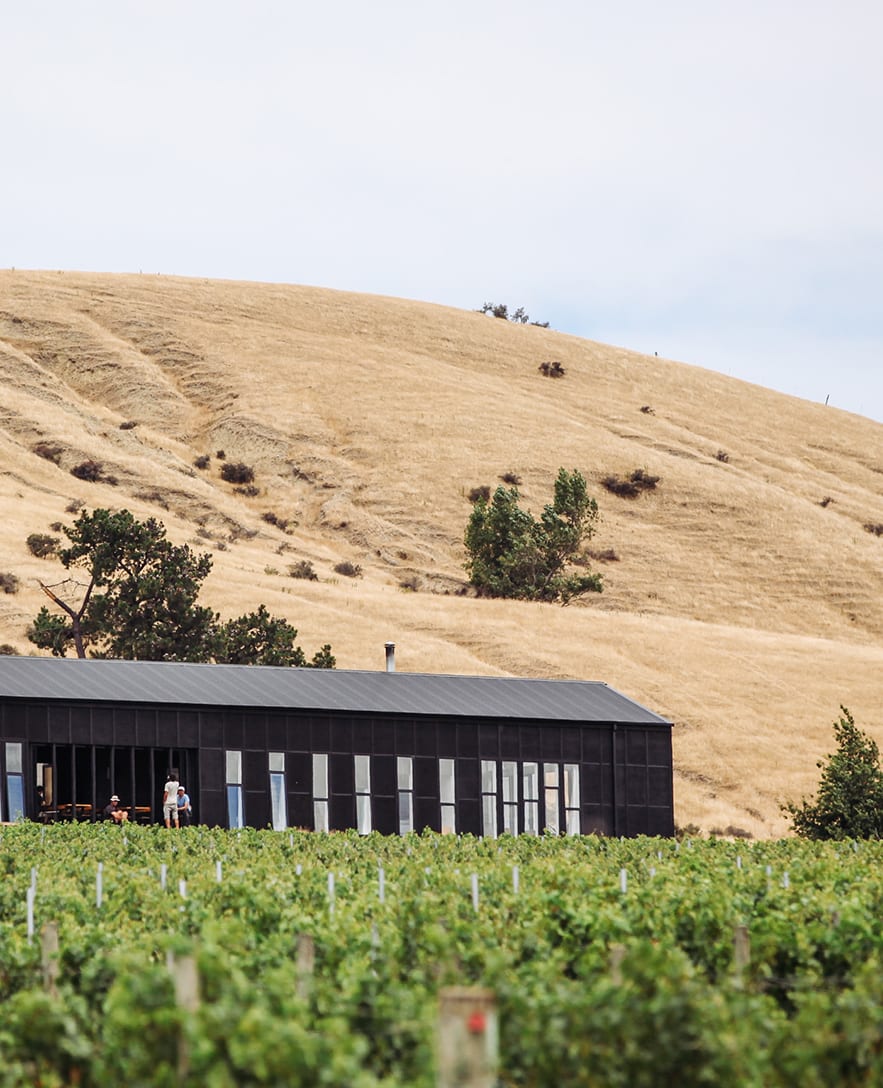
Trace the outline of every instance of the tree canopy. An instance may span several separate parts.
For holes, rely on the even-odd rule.
[[[576,469],[570,472],[561,467],[555,482],[553,502],[545,506],[539,520],[519,506],[519,493],[516,487],[498,487],[491,498],[480,496],[475,503],[465,533],[465,543],[468,554],[466,569],[472,584],[485,596],[560,602],[564,604],[588,592],[602,592],[602,580],[600,574],[569,570],[570,565],[580,558],[580,549],[593,535],[598,518],[597,502],[588,495],[586,480]]]
[[[787,802],[780,807],[791,817],[794,831],[800,836],[811,839],[878,838],[883,836],[883,771],[880,766],[879,750],[876,742],[856,726],[852,715],[845,706],[841,706],[842,716],[833,725],[838,750],[817,763],[822,773],[815,801]]]
[[[261,664],[335,666],[328,644],[309,662],[296,642],[297,630],[285,620],[272,617],[262,604],[256,612],[223,623],[213,610],[196,602],[212,564],[211,556],[169,542],[164,525],[152,517],[141,523],[127,509],[116,513],[100,508],[91,513],[83,510],[73,526],[63,528],[71,546],[60,550],[59,558],[66,569],[85,572],[86,583],[71,578],[61,586],[41,586],[62,614],[42,607],[27,634],[32,643],[62,657],[72,647],[78,656],[149,660]]]

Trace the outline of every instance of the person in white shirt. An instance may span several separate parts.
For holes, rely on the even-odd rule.
[[[163,806],[163,817],[166,828],[170,828],[173,822],[175,827],[179,828],[178,803],[177,799],[179,783],[178,778],[178,773],[176,769],[170,769],[168,773],[168,780],[164,785]]]

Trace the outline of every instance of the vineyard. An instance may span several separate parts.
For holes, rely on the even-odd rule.
[[[0,828],[0,1085],[201,1085],[435,1086],[438,992],[448,986],[484,986],[497,996],[500,1086],[814,1086],[883,1084],[883,843],[746,842],[530,837],[494,841],[427,834],[393,838],[264,831],[22,824]],[[189,997],[179,979],[183,963],[194,968]]]

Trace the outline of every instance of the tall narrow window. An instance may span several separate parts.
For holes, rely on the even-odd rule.
[[[372,831],[371,792],[370,756],[364,755],[354,755],[357,828],[360,834],[367,835]]]
[[[580,810],[580,769],[578,764],[564,764],[564,793],[565,815],[565,827],[567,835],[579,835],[581,831]]]
[[[514,836],[518,836],[518,792],[517,763],[513,761],[503,761],[502,766],[503,810],[503,831]]]
[[[558,834],[560,830],[559,799],[559,765],[554,763],[544,763],[543,768],[544,790],[544,808],[545,830]]]
[[[455,793],[455,760],[446,758],[440,758],[439,765],[440,808],[442,833],[456,833]]]
[[[9,742],[6,746],[6,788],[8,811],[8,821],[13,822],[24,818],[24,792],[22,766],[22,744]]]
[[[539,771],[538,764],[525,762],[522,766],[524,827],[525,834],[539,834]]]
[[[329,832],[329,805],[328,758],[327,754],[313,754],[312,760],[313,766],[313,795],[314,831]]]
[[[497,765],[495,761],[487,760],[481,760],[482,822],[482,834],[486,837],[497,838]]]
[[[226,785],[228,820],[228,828],[241,828],[244,824],[242,785],[242,752],[229,750],[226,753]]]
[[[272,826],[274,830],[284,830],[287,826],[287,806],[285,782],[285,753],[269,752],[269,761],[270,792],[271,802]]]
[[[400,835],[404,835],[414,830],[413,815],[413,758],[398,756],[397,761],[398,826]]]

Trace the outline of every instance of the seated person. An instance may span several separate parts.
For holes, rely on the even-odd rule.
[[[108,805],[104,808],[103,813],[104,817],[112,820],[118,824],[122,824],[128,821],[129,816],[128,811],[120,806],[120,799],[115,793],[110,799]]]
[[[186,792],[184,786],[179,785],[177,791],[178,818],[179,826],[188,826],[191,822],[191,816],[192,812],[191,803],[189,796]]]

